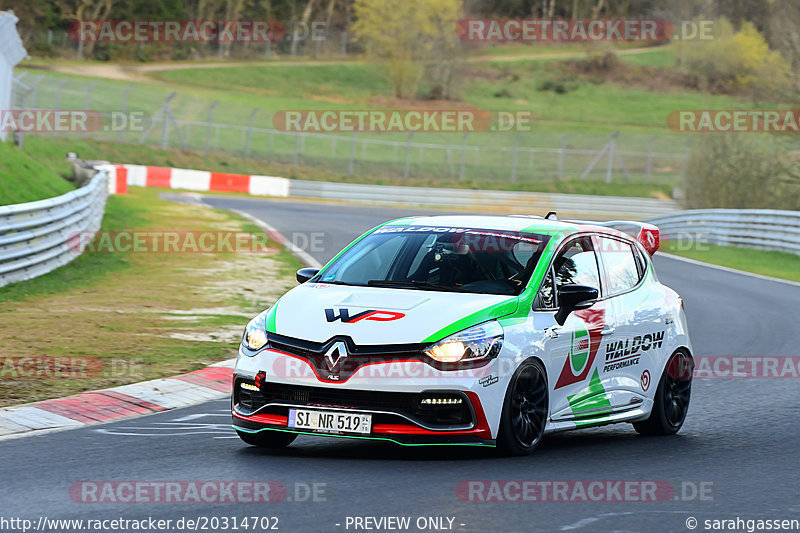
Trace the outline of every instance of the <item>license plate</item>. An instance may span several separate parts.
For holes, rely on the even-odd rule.
[[[309,430],[315,432],[334,434],[358,434],[365,435],[371,432],[371,414],[336,411],[289,409],[288,427],[292,428]]]

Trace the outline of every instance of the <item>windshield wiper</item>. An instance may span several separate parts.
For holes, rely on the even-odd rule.
[[[377,279],[368,281],[368,286],[405,288],[425,290],[429,290],[453,292],[469,292],[457,287],[448,287],[427,282],[415,280],[402,281],[396,280],[382,280]]]

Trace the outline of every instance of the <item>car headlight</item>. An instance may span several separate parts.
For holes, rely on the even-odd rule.
[[[497,321],[490,321],[467,329],[447,337],[425,350],[426,354],[437,362],[446,363],[469,362],[480,360],[488,360],[496,357],[502,347],[503,335],[503,329]]]
[[[242,345],[249,349],[254,351],[262,348],[266,345],[268,341],[266,329],[266,317],[267,311],[264,311],[251,320],[246,326],[242,340]]]

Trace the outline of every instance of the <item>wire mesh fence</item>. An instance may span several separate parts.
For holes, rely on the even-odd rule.
[[[493,131],[454,133],[422,131],[414,133],[337,132],[331,133],[284,131],[273,126],[274,110],[243,105],[234,94],[225,100],[216,100],[193,93],[180,93],[158,86],[51,76],[27,71],[15,75],[12,101],[15,109],[88,110],[104,115],[103,127],[94,131],[68,134],[104,141],[147,144],[163,148],[219,153],[282,165],[307,167],[335,175],[367,175],[395,179],[422,178],[435,184],[437,180],[465,180],[483,185],[568,180],[590,180],[612,182],[678,185],[685,169],[688,151],[685,137],[673,135],[644,135],[582,132],[554,133],[550,131]]]
[[[20,32],[27,49],[39,56],[59,57],[69,60],[95,59],[99,60],[178,61],[185,60],[222,59],[275,59],[341,57],[361,54],[363,50],[352,34],[343,29],[331,28],[320,22],[304,23],[298,21],[285,24],[285,35],[280,39],[263,42],[252,41],[230,42],[214,41],[198,42],[83,42],[73,33],[63,30],[27,29]]]

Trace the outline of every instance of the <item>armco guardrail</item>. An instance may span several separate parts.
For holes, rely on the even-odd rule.
[[[706,209],[683,211],[647,220],[660,228],[662,238],[681,242],[704,243],[728,246],[735,246],[794,253],[800,255],[800,211],[764,210]]]
[[[600,218],[645,218],[667,214],[679,210],[679,204],[675,201],[643,198],[524,192],[518,191],[478,190],[356,184],[333,182],[290,180],[288,195],[292,197],[302,197],[333,200],[424,206],[460,207],[465,209],[500,208],[521,212],[543,214],[554,210],[563,215],[569,214]]]
[[[81,233],[97,231],[102,221],[108,190],[108,171],[104,169],[98,171],[84,187],[54,198],[33,202],[0,207],[0,286],[37,277],[71,261],[83,251],[86,239],[81,237]]]
[[[378,185],[286,179],[282,177],[232,174],[197,170],[119,164],[109,166],[112,191],[122,192],[126,186],[150,186],[197,191],[222,192],[238,192],[263,196],[308,198],[379,204],[440,207],[454,207],[478,211],[498,208],[520,213],[545,213],[554,210],[563,215],[597,218],[646,218],[663,215],[681,209],[676,201],[650,198],[621,197],[541,193],[514,191],[460,189]]]

